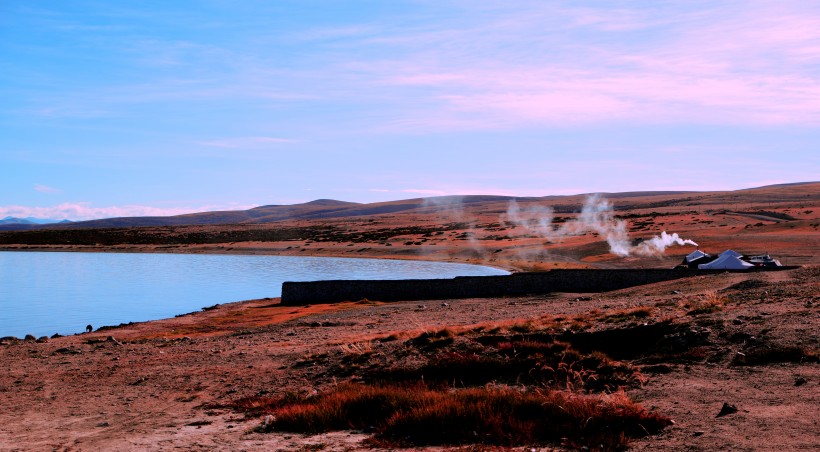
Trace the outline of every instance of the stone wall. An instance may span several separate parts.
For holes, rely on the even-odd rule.
[[[385,301],[428,300],[533,295],[557,292],[584,293],[603,292],[641,285],[708,274],[731,272],[752,273],[760,271],[789,270],[800,267],[784,266],[734,271],[722,270],[654,269],[569,269],[544,272],[518,273],[501,276],[458,277],[451,279],[371,280],[336,280],[305,282],[285,282],[282,286],[281,304],[286,305],[300,305],[362,300]]]
[[[522,273],[500,276],[457,277],[452,279],[378,280],[337,280],[306,282],[283,282],[281,301],[283,305],[299,305],[348,301],[356,301],[364,299],[384,301],[452,299],[463,298],[479,298],[544,294],[554,292],[572,292],[581,293],[600,292],[705,274],[686,270],[660,269],[624,269],[606,270],[572,269],[543,272]]]

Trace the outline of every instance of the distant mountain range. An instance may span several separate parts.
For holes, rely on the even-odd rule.
[[[267,205],[246,210],[205,212],[171,216],[123,217],[76,222],[11,218],[0,220],[0,230],[21,230],[51,228],[114,228],[125,227],[272,223],[287,220],[308,220],[402,213],[456,212],[468,207],[504,212],[509,201],[542,203],[560,211],[570,212],[579,210],[589,194],[564,196],[523,197],[476,195],[418,198],[365,204],[326,199],[291,205]],[[783,184],[733,191],[698,192],[694,191],[654,191],[611,193],[599,193],[615,203],[616,208],[653,208],[661,206],[684,205],[695,202],[699,204],[740,204],[745,200],[804,200],[808,197],[820,197],[820,182],[805,183]]]
[[[13,224],[24,225],[31,225],[58,224],[71,223],[70,220],[43,219],[31,217],[21,218],[8,216],[0,220],[0,225],[9,225]]]

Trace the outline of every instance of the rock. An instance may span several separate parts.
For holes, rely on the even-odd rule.
[[[38,343],[45,343],[49,341],[49,340],[48,336],[42,336],[35,341]]]
[[[755,339],[754,336],[744,332],[738,332],[729,336],[728,340],[733,343],[754,342]]]
[[[27,334],[24,338],[25,341],[36,341],[36,337],[30,334]]]
[[[54,351],[53,354],[81,354],[82,352],[73,347],[63,347],[65,348],[61,348]]]
[[[725,402],[724,402],[722,407],[720,411],[717,415],[716,417],[720,417],[735,413],[739,410],[737,408],[735,405],[731,405]]]
[[[796,377],[795,379],[794,386],[801,386],[807,383],[808,382],[807,379],[806,379],[802,377]]]
[[[451,306],[449,304],[445,302],[446,303],[442,303],[441,306],[443,307],[447,307]]]
[[[130,383],[128,384],[131,386],[136,386],[141,384],[147,381],[149,379],[146,377],[141,377]]]
[[[642,367],[640,371],[644,372],[656,374],[666,374],[671,373],[674,369],[673,367],[665,364],[656,364],[654,365],[647,365]]]
[[[115,345],[122,345],[122,343],[117,340],[112,336],[108,336],[106,339],[106,341]]]
[[[51,339],[56,339],[64,336],[60,335],[62,334],[56,333],[51,336]]]

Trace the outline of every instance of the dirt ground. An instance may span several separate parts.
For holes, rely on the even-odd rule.
[[[656,357],[637,354],[625,359],[646,377],[642,386],[626,388],[630,397],[676,421],[657,435],[632,441],[635,450],[820,450],[820,364],[816,363],[820,345],[820,184],[760,190],[663,196],[625,196],[614,200],[632,240],[648,239],[664,230],[698,242],[702,250],[716,254],[728,248],[748,254],[770,253],[787,265],[801,265],[805,268],[779,272],[708,275],[600,294],[555,294],[533,297],[380,303],[369,301],[302,307],[281,307],[276,299],[244,301],[185,316],[49,340],[44,343],[0,339],[0,450],[358,450],[367,433],[339,432],[310,436],[283,432],[263,434],[250,431],[263,420],[217,406],[243,397],[324,391],[343,380],[334,371],[351,345],[367,345],[375,358],[389,357],[409,346],[405,339],[441,328],[476,325],[506,325],[528,319],[565,318],[566,328],[580,328],[581,332],[629,331],[642,325],[674,324],[678,336],[700,338],[676,356]],[[602,236],[587,233],[555,239],[509,223],[508,205],[488,202],[452,210],[431,208],[363,217],[288,221],[262,225],[187,226],[139,229],[137,236],[155,235],[158,243],[78,244],[71,230],[62,243],[40,243],[37,235],[5,235],[1,250],[224,253],[424,259],[484,264],[512,270],[547,270],[555,268],[672,267],[694,247],[671,247],[661,256],[619,258],[611,253]],[[519,203],[522,209],[554,208],[557,228],[576,217],[583,198]],[[613,321],[623,310],[635,307],[652,308],[648,318]],[[287,229],[291,235],[285,240],[251,240],[251,235]],[[184,242],[195,235],[242,238],[208,243]],[[735,406],[738,412],[718,417],[724,403]],[[698,314],[697,306],[716,300],[716,308]],[[527,445],[547,451],[560,445]]]
[[[483,324],[547,316],[574,317],[597,310],[605,314],[639,306],[652,307],[652,316],[641,322],[672,321],[706,333],[707,339],[694,359],[668,361],[662,371],[643,371],[648,381],[626,393],[649,408],[671,417],[676,423],[659,434],[632,442],[636,450],[816,450],[820,445],[820,427],[816,414],[820,405],[820,363],[781,361],[739,366],[732,360],[755,344],[798,348],[814,354],[820,349],[820,269],[815,267],[783,272],[710,275],[599,294],[557,294],[535,297],[383,303],[367,302],[301,307],[281,307],[275,299],[240,302],[181,317],[50,340],[46,343],[16,342],[0,345],[0,450],[358,450],[365,433],[341,432],[312,436],[289,433],[251,433],[262,420],[208,405],[256,395],[273,395],[287,391],[308,393],[325,389],[339,382],[328,372],[330,363],[343,356],[340,345],[365,343],[377,353],[389,353],[390,343],[380,342],[387,335],[404,332],[406,337],[446,326]],[[688,307],[710,293],[719,293],[724,303],[720,311],[695,315],[687,314]],[[587,331],[628,327],[591,320]],[[716,418],[724,402],[738,407],[736,413]],[[327,356],[326,361],[313,363],[311,356]],[[531,445],[549,448],[558,445]]]

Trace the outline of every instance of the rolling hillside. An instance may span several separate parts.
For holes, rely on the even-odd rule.
[[[247,210],[206,212],[164,217],[123,217],[47,225],[29,224],[0,224],[0,230],[63,229],[88,228],[109,228],[161,226],[248,224],[262,224],[286,221],[310,220],[395,214],[449,212],[460,210],[492,212],[504,212],[512,199],[524,205],[531,203],[552,207],[558,212],[570,213],[578,210],[590,193],[569,196],[519,197],[474,195],[419,198],[365,204],[325,199],[292,205],[266,205]],[[817,201],[820,196],[820,181],[806,183],[783,184],[733,191],[711,192],[679,192],[661,191],[606,193],[599,194],[612,201],[617,210],[625,210],[693,205],[712,205],[735,206],[740,210],[747,204]]]

